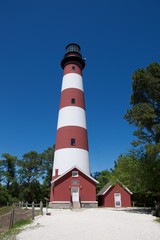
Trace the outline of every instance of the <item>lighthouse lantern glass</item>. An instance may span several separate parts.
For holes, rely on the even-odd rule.
[[[67,47],[66,52],[80,52],[80,47],[78,45],[72,44],[68,46]]]

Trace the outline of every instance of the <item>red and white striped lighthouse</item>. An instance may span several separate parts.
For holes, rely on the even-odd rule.
[[[86,122],[86,116],[84,98],[83,83],[82,74],[82,70],[85,66],[85,62],[80,53],[80,47],[76,44],[69,44],[66,48],[66,53],[62,61],[61,60],[61,65],[64,70],[62,84],[60,106],[58,119],[57,132],[55,151],[54,163],[53,172],[53,177],[58,173],[59,176],[75,165],[82,169],[85,173],[90,174],[89,159],[88,144]]]
[[[63,75],[61,92],[60,107],[58,117],[57,131],[55,149],[53,168],[52,177],[52,184],[51,191],[50,202],[56,201],[67,201],[66,196],[58,196],[55,189],[56,181],[63,176],[69,173],[67,172],[74,168],[74,172],[81,172],[88,177],[93,180],[95,187],[95,182],[90,176],[90,167],[88,146],[88,142],[86,122],[86,117],[83,86],[82,71],[85,66],[85,61],[80,52],[80,46],[74,43],[66,46],[66,52],[61,62],[61,66],[63,70]],[[70,192],[72,187],[77,187],[79,195],[80,196],[79,190],[81,186],[79,180],[74,182],[72,181],[69,186],[66,183],[66,189],[70,189]],[[62,181],[65,182],[65,179]],[[72,196],[72,193],[69,194]]]

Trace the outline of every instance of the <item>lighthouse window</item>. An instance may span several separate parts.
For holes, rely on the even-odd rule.
[[[72,70],[76,71],[75,70],[75,66],[72,66]]]
[[[75,98],[71,98],[71,103],[74,104],[75,104]]]
[[[72,177],[78,177],[78,171],[72,171]]]
[[[75,138],[71,138],[71,145],[74,146],[75,146]]]

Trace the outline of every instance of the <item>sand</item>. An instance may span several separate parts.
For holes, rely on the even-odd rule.
[[[26,228],[17,236],[16,240],[31,240],[29,239],[38,240],[133,240],[160,240],[160,224],[154,221],[156,218],[149,214],[139,213],[132,212],[124,210],[119,210],[104,208],[99,208],[95,209],[90,209],[68,210],[48,210],[51,212],[51,216],[45,215],[37,218],[30,226]]]

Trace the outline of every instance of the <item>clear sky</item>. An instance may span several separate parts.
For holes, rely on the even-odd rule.
[[[76,42],[81,46],[82,54],[86,59],[86,67],[83,73],[88,131],[91,168],[91,172],[99,171],[112,168],[118,156],[125,153],[130,149],[133,138],[133,129],[123,117],[130,105],[131,86],[132,82],[131,77],[133,72],[139,68],[145,67],[152,62],[160,62],[160,0],[107,0],[91,1],[61,0],[57,1],[51,0],[0,0],[0,154],[7,153],[20,157],[27,152],[34,150],[40,153],[55,143],[55,138],[59,105],[62,74],[60,63],[65,51],[65,46],[69,43]]]

